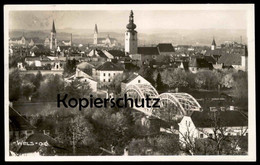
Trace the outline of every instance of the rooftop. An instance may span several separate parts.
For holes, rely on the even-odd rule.
[[[218,126],[225,127],[233,127],[248,126],[248,118],[240,112],[238,111],[231,111],[227,110],[229,111],[221,111],[213,112],[211,111],[195,112],[191,115],[191,118],[194,123],[196,127],[203,128],[215,127],[216,122]]]
[[[96,70],[105,71],[123,71],[123,68],[113,63],[113,62],[108,61],[104,63],[96,68]]]
[[[159,51],[158,51],[157,47],[138,47],[138,54],[149,55],[159,55]]]
[[[157,46],[160,52],[174,52],[175,51],[174,48],[171,43],[159,43]]]

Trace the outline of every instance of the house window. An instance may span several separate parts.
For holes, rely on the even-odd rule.
[[[105,78],[104,80],[103,78],[103,82],[106,82]]]
[[[213,134],[209,134],[209,138],[212,138],[213,136]]]
[[[110,76],[110,73],[108,73],[108,76]]]
[[[202,134],[200,134],[200,138],[203,138],[205,136]]]
[[[114,75],[115,77],[115,72]]]
[[[226,134],[229,136],[231,136],[231,133]]]
[[[139,83],[142,81],[138,80],[138,84]]]
[[[104,76],[107,74],[103,73],[103,77]]]
[[[108,82],[110,82],[110,79],[108,79]]]

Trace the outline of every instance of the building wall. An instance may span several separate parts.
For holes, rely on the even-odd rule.
[[[188,137],[192,139],[190,140],[193,140],[198,137],[198,132],[193,122],[190,117],[186,116],[185,115],[179,124],[179,139],[181,143],[185,144],[186,138]]]
[[[130,85],[143,84],[150,84],[150,82],[149,82],[141,76],[140,75],[133,80],[127,83],[121,83],[121,91],[124,91],[126,87]]]
[[[137,32],[128,32],[128,30],[125,34],[125,52],[129,53],[130,54],[137,54],[137,43],[138,45],[137,40]]]
[[[100,73],[96,73],[99,75],[99,81],[102,82],[112,82],[113,79],[116,75],[121,74],[124,72],[122,71],[96,71]]]
[[[208,138],[210,135],[214,137],[214,131],[213,133],[214,128],[196,128],[191,118],[192,117],[186,116],[185,115],[179,124],[179,136],[180,142],[186,141],[183,139],[188,136],[193,140],[196,138]],[[246,134],[248,131],[248,127],[246,126],[242,127],[229,127],[223,128],[226,136],[239,136],[243,134],[241,133],[245,133],[242,135],[246,136]]]

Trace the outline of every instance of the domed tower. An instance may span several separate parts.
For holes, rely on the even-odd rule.
[[[56,31],[54,21],[53,19],[53,24],[51,32],[50,43],[50,49],[53,50],[57,48],[57,42],[56,35]]]
[[[93,40],[94,38],[93,44],[98,44],[98,31],[97,24],[95,24],[94,35]]]
[[[126,27],[127,29],[127,31],[125,33],[125,52],[129,53],[130,54],[137,54],[137,31],[135,31],[136,25],[134,23],[134,18],[133,11],[131,10],[129,18],[129,22]]]
[[[213,40],[211,46],[211,50],[215,50],[216,48],[216,43],[214,38],[213,36]]]

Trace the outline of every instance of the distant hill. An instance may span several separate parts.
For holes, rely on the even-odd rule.
[[[218,29],[200,29],[196,30],[184,29],[180,29],[166,30],[160,29],[151,31],[139,30],[137,28],[138,34],[138,45],[147,45],[156,44],[162,42],[167,42],[172,43],[175,45],[181,44],[188,45],[210,45],[212,41],[214,35],[217,45],[218,45],[226,41],[233,41],[240,42],[240,37],[242,35],[243,43],[247,43],[246,30],[240,30]],[[70,34],[73,33],[73,42],[79,44],[79,43],[84,44],[93,43],[93,29],[72,29],[66,28],[68,29],[57,29],[57,36],[58,40],[70,40]],[[10,30],[9,34],[11,38],[21,37],[24,32],[25,37],[31,38],[35,37],[39,37],[40,39],[44,39],[50,36],[50,31],[46,30],[31,31],[23,30]],[[109,34],[110,37],[115,38],[122,44],[124,44],[124,30],[111,30],[107,31],[99,31],[99,37],[105,37]]]

